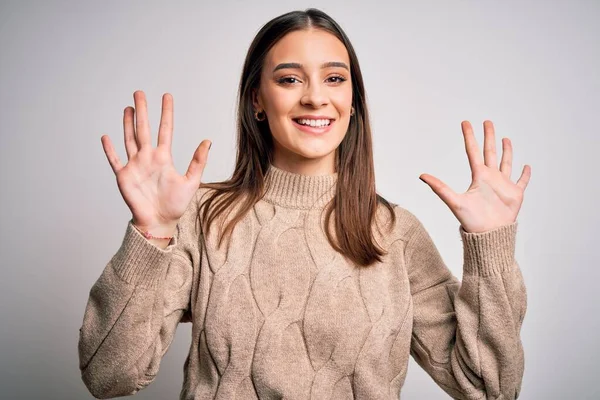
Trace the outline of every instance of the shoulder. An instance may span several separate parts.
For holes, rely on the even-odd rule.
[[[179,220],[180,235],[181,239],[195,240],[201,229],[199,222],[201,203],[206,201],[208,192],[213,189],[202,187],[197,188],[184,213]]]
[[[396,203],[390,202],[393,209],[395,220],[393,226],[390,226],[390,233],[393,238],[391,240],[400,240],[406,242],[413,236],[416,231],[424,230],[424,226],[417,216],[413,212],[402,206]],[[392,218],[387,208],[382,203],[378,209],[378,220],[383,222],[384,225],[388,226],[392,224]]]
[[[200,202],[204,202],[210,195],[216,191],[216,190],[210,187],[205,186],[201,186],[197,188],[195,196],[195,200],[199,207],[200,203]]]
[[[206,201],[208,192],[212,189],[204,187],[199,187],[194,194],[187,207],[184,214],[181,219],[187,221],[198,213],[201,203]]]
[[[189,206],[193,213],[198,216],[198,220],[202,220],[202,226],[206,227],[207,221],[210,221],[211,226],[215,224],[221,226],[225,226],[230,222],[237,217],[240,210],[247,208],[246,194],[238,190],[233,190],[228,182],[212,182],[209,184],[202,184],[196,191],[194,198]]]

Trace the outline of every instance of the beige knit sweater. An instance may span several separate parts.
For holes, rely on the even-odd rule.
[[[464,250],[463,283],[452,275],[421,222],[410,212],[395,204],[398,220],[391,233],[377,235],[377,241],[390,251],[383,262],[363,269],[355,266],[329,246],[323,228],[325,204],[334,196],[337,174],[314,176],[298,175],[271,166],[266,177],[271,184],[265,195],[235,228],[231,241],[216,249],[217,228],[200,236],[195,221],[199,197],[206,189],[199,189],[180,222],[172,244],[163,251],[149,242],[128,222],[122,244],[91,289],[80,332],[79,355],[82,378],[90,392],[99,399],[134,394],[152,382],[158,372],[160,361],[172,342],[178,322],[192,322],[192,343],[185,363],[181,399],[398,399],[406,376],[410,354],[446,393],[457,399],[514,399],[519,395],[524,369],[524,356],[520,335],[527,299],[522,273],[514,257],[517,222],[483,233],[467,233],[458,227]],[[377,215],[381,224],[389,220],[389,214],[382,206]]]

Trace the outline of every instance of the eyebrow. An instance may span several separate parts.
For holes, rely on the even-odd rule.
[[[303,64],[291,62],[293,63],[281,63],[276,66],[273,71],[274,72],[275,72],[280,69],[301,69]],[[327,62],[322,64],[321,67],[322,69],[332,67],[340,67],[345,69],[349,71],[349,69],[348,65],[343,62],[331,61],[333,62]]]

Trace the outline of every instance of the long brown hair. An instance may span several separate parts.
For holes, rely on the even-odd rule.
[[[345,46],[349,54],[355,114],[351,119],[347,133],[336,150],[335,164],[338,177],[335,196],[326,208],[326,235],[333,248],[360,266],[368,266],[376,261],[381,262],[386,251],[377,245],[372,229],[373,223],[376,219],[377,205],[382,204],[390,211],[393,226],[396,220],[392,204],[376,193],[371,131],[362,76],[357,57],[349,39],[338,24],[324,12],[310,7],[304,11],[292,11],[279,16],[266,23],[257,34],[250,46],[245,59],[238,92],[237,129],[237,153],[234,171],[231,178],[223,182],[201,183],[200,187],[214,189],[200,208],[197,217],[207,221],[207,233],[212,223],[219,215],[235,206],[239,210],[220,233],[219,247],[224,236],[231,233],[234,227],[264,194],[266,173],[273,159],[273,139],[266,121],[258,121],[254,118],[252,91],[259,87],[261,74],[266,55],[273,45],[285,35],[295,30],[321,29],[335,35]],[[329,229],[330,220],[335,210],[335,241]]]

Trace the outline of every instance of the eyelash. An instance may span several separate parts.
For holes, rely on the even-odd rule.
[[[279,78],[277,82],[280,84],[287,85],[293,84],[285,81],[288,79],[297,79],[294,77],[281,77],[283,78]],[[341,76],[332,76],[327,79],[336,78],[340,80],[336,82],[333,83],[342,83],[346,81],[347,79]]]

